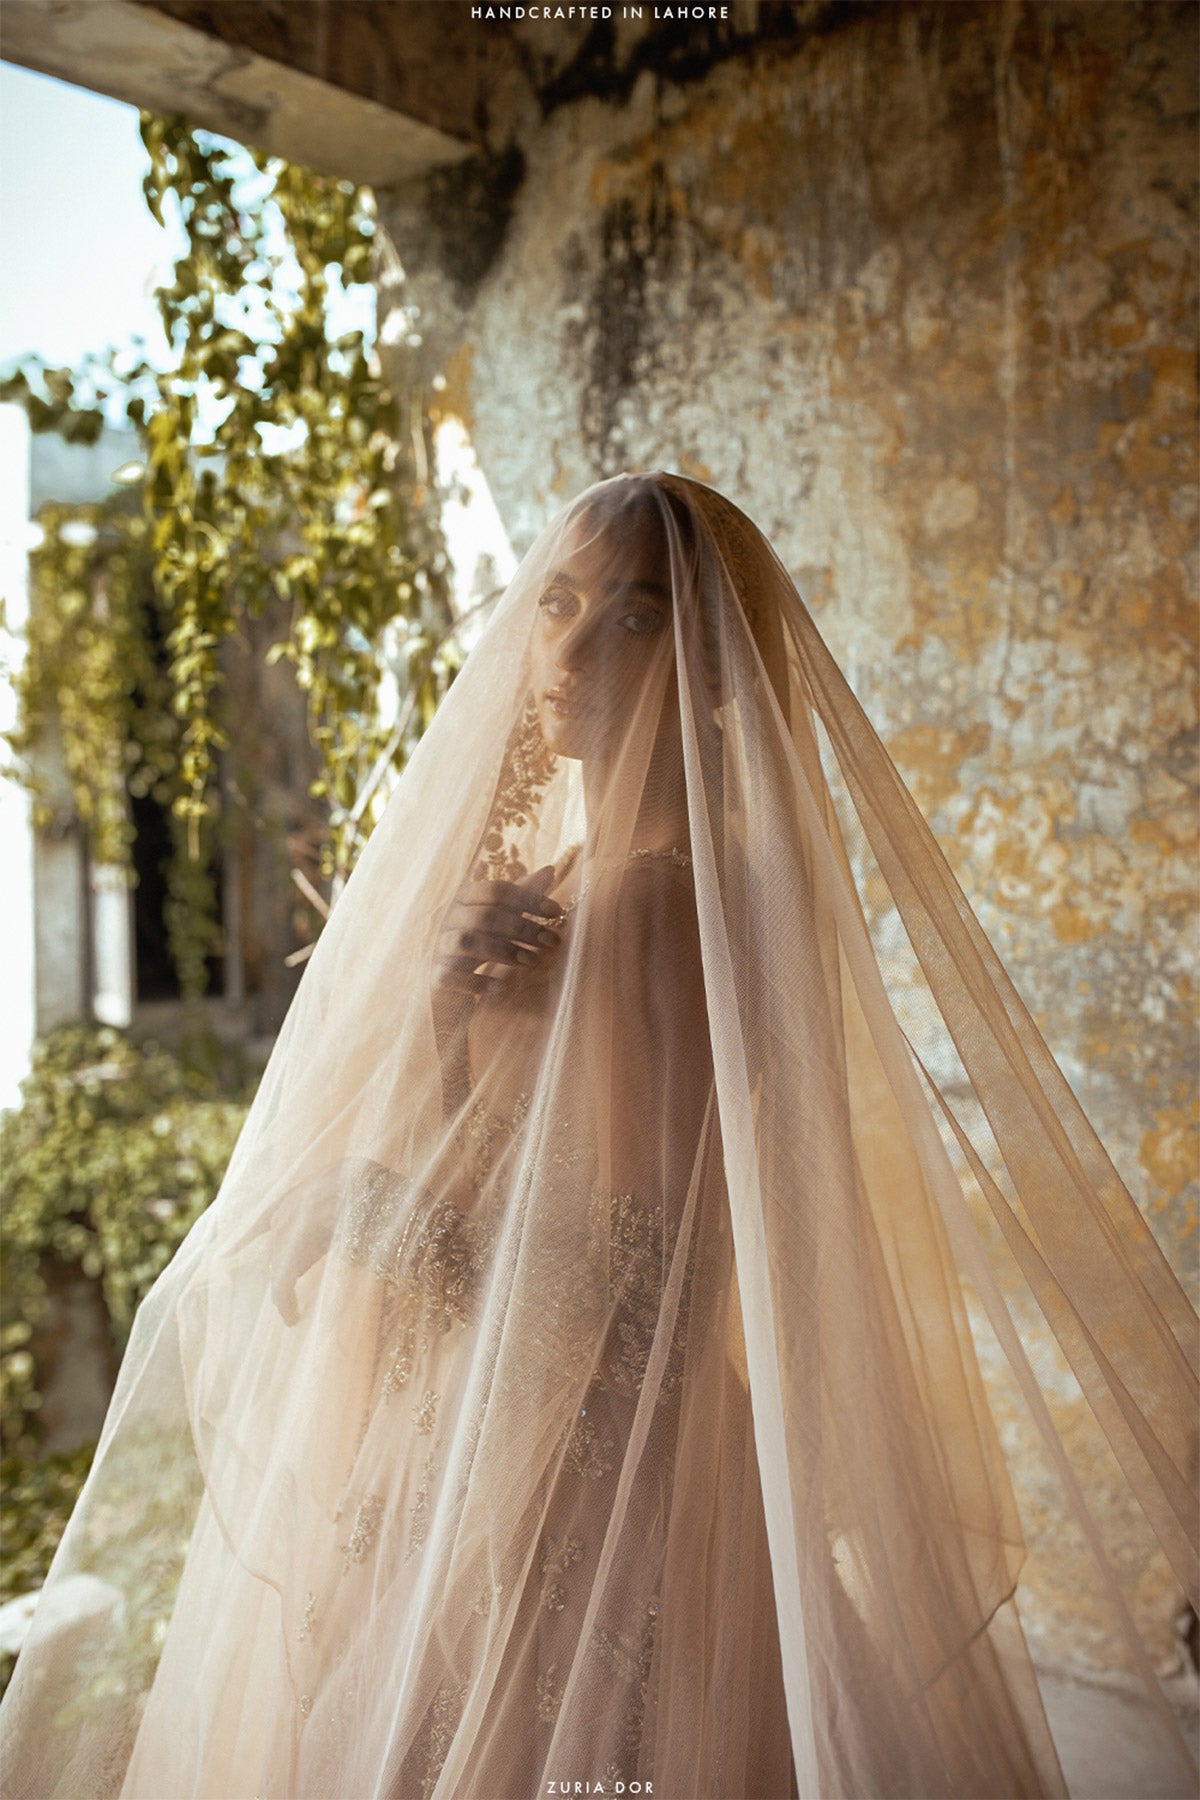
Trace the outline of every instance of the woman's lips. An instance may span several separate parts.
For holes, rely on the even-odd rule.
[[[587,716],[593,709],[583,703],[581,699],[557,689],[546,690],[544,697],[551,710],[561,718],[581,718]]]

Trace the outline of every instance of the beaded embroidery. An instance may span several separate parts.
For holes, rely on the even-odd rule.
[[[410,1512],[410,1527],[408,1545],[405,1557],[406,1562],[424,1546],[428,1529],[432,1484],[436,1466],[436,1451],[430,1451],[422,1466],[421,1477]]]
[[[622,862],[604,863],[600,864],[574,895],[560,905],[561,916],[567,916],[577,908],[594,883],[602,874],[614,872],[636,862],[668,860],[674,868],[685,869],[692,867],[691,855],[675,846],[665,848],[645,847],[633,849]]]
[[[620,1741],[621,1762],[615,1760],[608,1768],[615,1778],[628,1783],[635,1773],[641,1774],[638,1765],[645,1722],[649,1681],[659,1621],[660,1603],[656,1595],[644,1603],[641,1621],[634,1634],[622,1632],[615,1635],[604,1628],[593,1629],[589,1638],[589,1646],[601,1654],[614,1678],[630,1685],[631,1690],[622,1722]]]
[[[414,1420],[418,1433],[429,1436],[434,1431],[436,1422],[436,1411],[441,1395],[431,1390],[426,1390],[420,1403],[414,1412]]]
[[[534,698],[530,695],[507,745],[486,828],[481,856],[474,868],[475,879],[519,881],[529,873],[518,852],[516,841],[522,829],[528,826],[538,802],[552,779],[559,763],[544,741]]]
[[[425,1772],[421,1784],[421,1795],[426,1798],[436,1785],[446,1758],[457,1724],[466,1690],[465,1684],[456,1686],[445,1684],[438,1689],[431,1708]]]
[[[544,1542],[539,1557],[539,1572],[544,1580],[541,1603],[545,1610],[553,1613],[564,1609],[566,1602],[566,1590],[561,1577],[582,1560],[584,1551],[581,1541],[576,1538],[567,1538],[559,1547],[552,1538]]]
[[[536,1708],[539,1719],[546,1723],[552,1724],[556,1721],[565,1690],[557,1681],[557,1662],[539,1674],[536,1681]]]
[[[373,1544],[383,1512],[383,1503],[380,1496],[368,1493],[359,1504],[348,1541],[341,1547],[347,1570],[351,1562],[361,1564]]]
[[[473,1614],[484,1617],[489,1615],[496,1600],[501,1597],[503,1590],[502,1584],[498,1582],[490,1582],[485,1580],[481,1586],[472,1607]]]
[[[614,1449],[614,1440],[610,1437],[601,1442],[595,1422],[588,1416],[583,1408],[570,1429],[565,1447],[564,1466],[570,1471],[592,1481],[598,1480],[611,1471],[613,1465],[607,1454]]]
[[[379,1279],[400,1290],[447,1331],[456,1320],[466,1323],[482,1251],[479,1226],[449,1200],[435,1201],[424,1189],[375,1165],[352,1201],[342,1235],[349,1262],[368,1266]]]

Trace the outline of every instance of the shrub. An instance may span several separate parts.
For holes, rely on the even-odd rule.
[[[0,1121],[0,1189],[5,1194],[3,1270],[0,1279],[0,1423],[6,1454],[30,1455],[37,1448],[38,1374],[30,1344],[48,1306],[44,1269],[49,1258],[77,1267],[100,1284],[115,1343],[122,1347],[137,1306],[195,1219],[213,1199],[246,1112],[246,1099],[222,1094],[215,1076],[153,1044],[137,1045],[115,1028],[72,1025],[59,1028],[37,1046],[20,1107]]]

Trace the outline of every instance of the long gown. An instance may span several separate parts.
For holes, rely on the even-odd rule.
[[[604,876],[587,898],[593,930],[611,929],[621,948],[606,1006],[620,1041],[621,1091],[607,1095],[622,1124],[609,1123],[607,1187],[576,1120],[563,1119],[544,1174],[572,1245],[606,1243],[608,1323],[571,1429],[539,1490],[526,1567],[515,1574],[516,1608],[486,1713],[454,1790],[475,1800],[519,1800],[582,1780],[603,1794],[653,1792],[656,1691],[664,1616],[685,1615],[695,1669],[691,1690],[672,1672],[673,1732],[691,1739],[697,1791],[739,1800],[790,1800],[796,1793],[727,1207],[711,1139],[712,1092],[694,903],[686,859],[664,856]],[[206,1571],[207,1595],[182,1587],[123,1788],[126,1800],[160,1800],[189,1738],[205,1776],[196,1793],[240,1795],[256,1762],[258,1800],[334,1795],[348,1740],[389,1705],[376,1668],[357,1653],[356,1621],[364,1602],[404,1619],[419,1604],[430,1518],[443,1503],[454,1421],[470,1416],[471,1338],[501,1216],[513,1203],[531,1084],[560,995],[562,963],[512,986],[472,1020],[456,1162],[442,1151],[439,1188],[400,1248],[393,1221],[412,1216],[408,1179],[378,1164],[356,1170],[339,1246],[348,1307],[372,1310],[370,1366],[347,1368],[342,1418],[303,1422],[318,1436],[343,1435],[345,1479],[303,1536],[307,1558],[278,1595],[225,1556],[225,1593],[210,1591],[220,1521],[202,1516],[190,1568]],[[466,1683],[456,1678],[454,1603],[443,1590],[421,1677],[429,1704],[388,1790],[393,1800],[430,1800],[461,1717]],[[615,1524],[614,1507],[693,1169],[698,1173],[690,1233],[680,1249],[680,1301],[643,1453]],[[188,1719],[178,1705],[197,1604],[215,1621],[205,1656],[226,1658],[230,1710],[242,1723],[216,1755],[211,1703]],[[547,1316],[530,1336],[535,1356],[575,1357],[593,1341],[597,1294],[563,1289],[563,1252],[547,1276]],[[688,1513],[687,1543],[708,1543],[723,1606],[706,1617],[703,1567],[668,1554],[673,1510]],[[488,1569],[473,1594],[455,1590],[465,1618],[484,1626],[506,1597],[505,1569]],[[257,1632],[228,1644],[219,1621],[244,1617],[257,1587]],[[554,1732],[565,1702],[573,1713],[571,1748],[556,1761]],[[476,1445],[464,1479],[487,1482],[486,1456]],[[294,1694],[290,1717],[276,1706],[281,1679]],[[279,1609],[283,1609],[286,1670],[279,1666]],[[212,1692],[204,1669],[190,1691]]]
[[[1043,1800],[1065,1790],[1015,1606],[1025,1545],[966,1307],[970,1286],[1022,1386],[1120,1617],[1121,1591],[991,1264],[998,1239],[1046,1318],[1186,1592],[1196,1593],[1197,1319],[781,564],[746,515],[704,485],[662,472],[598,483],[548,525],[526,557],[400,781],[308,964],[219,1193],[139,1309],[93,1468],[60,1546],[0,1717],[5,1800],[533,1800],[533,1794],[645,1792],[675,1800]],[[497,882],[552,869],[566,913],[559,950],[451,1019],[431,997],[444,923],[481,869]],[[594,628],[590,683],[603,757],[547,728],[552,656]]]

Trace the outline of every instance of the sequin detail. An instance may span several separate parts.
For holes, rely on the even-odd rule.
[[[485,1581],[481,1586],[472,1607],[473,1614],[484,1617],[489,1615],[495,1603],[501,1596],[503,1592],[502,1584],[498,1582],[489,1582]]]
[[[317,1627],[316,1608],[317,1602],[316,1595],[310,1591],[306,1596],[302,1619],[295,1632],[296,1640],[302,1642],[310,1638],[315,1634]]]
[[[593,1420],[587,1416],[586,1409],[581,1409],[568,1434],[564,1456],[564,1466],[570,1471],[592,1481],[601,1479],[612,1470],[613,1464],[608,1453],[614,1449],[614,1441],[611,1437],[601,1440],[598,1429]]]
[[[408,1303],[411,1314],[444,1331],[470,1318],[491,1232],[448,1200],[437,1200],[417,1184],[377,1164],[366,1162],[339,1226],[339,1237],[347,1261],[368,1268]]]
[[[665,1227],[663,1207],[643,1205],[630,1193],[608,1194],[609,1263],[608,1292],[615,1313],[597,1370],[597,1383],[627,1397],[640,1393],[660,1320],[664,1291],[675,1245]],[[683,1379],[697,1242],[694,1233],[686,1254],[680,1296],[673,1332],[656,1399],[667,1400],[677,1391]]]
[[[380,1496],[368,1493],[359,1504],[354,1523],[347,1541],[341,1548],[347,1570],[351,1563],[361,1564],[374,1543],[383,1509],[383,1503]]]
[[[436,1467],[436,1451],[430,1451],[422,1466],[421,1477],[410,1512],[410,1526],[408,1544],[405,1557],[406,1562],[424,1546],[427,1536],[431,1504],[432,1485]]]
[[[566,1591],[563,1577],[582,1560],[584,1553],[582,1542],[576,1538],[566,1538],[560,1546],[552,1539],[544,1541],[539,1558],[539,1571],[543,1579],[541,1604],[546,1611],[553,1613],[564,1609],[566,1602]]]
[[[535,703],[531,694],[506,748],[484,836],[481,856],[474,867],[474,879],[519,881],[529,873],[519,854],[517,844],[522,829],[528,826],[541,797],[557,770],[557,759],[545,743]]]
[[[604,863],[597,867],[575,894],[562,903],[560,911],[563,917],[569,916],[580,904],[596,882],[606,875],[621,874],[627,866],[641,862],[667,860],[678,869],[690,869],[692,865],[691,855],[676,846],[662,848],[652,847],[643,847],[632,850],[622,862]]]
[[[421,1793],[424,1800],[435,1786],[440,1775],[457,1725],[466,1691],[465,1683],[457,1686],[446,1684],[438,1689],[431,1708],[425,1770],[421,1783]]]
[[[477,1192],[482,1192],[491,1182],[499,1157],[524,1124],[531,1102],[528,1093],[519,1094],[510,1117],[493,1112],[481,1097],[476,1097],[467,1109],[459,1133],[459,1142],[464,1152],[464,1161],[472,1187]]]
[[[432,1390],[426,1390],[419,1405],[414,1411],[414,1421],[417,1432],[423,1435],[431,1435],[435,1428],[437,1407],[441,1396]]]
[[[565,1689],[557,1680],[557,1662],[539,1674],[536,1680],[536,1708],[539,1719],[546,1723],[552,1724],[556,1721],[561,1705]]]
[[[649,1772],[639,1767],[647,1704],[647,1696],[659,1622],[660,1602],[656,1595],[644,1602],[638,1624],[632,1632],[595,1628],[589,1636],[589,1646],[602,1657],[612,1677],[628,1687],[628,1695],[622,1721],[619,1743],[619,1757],[610,1764],[605,1776],[628,1783],[635,1778],[645,1778]]]

